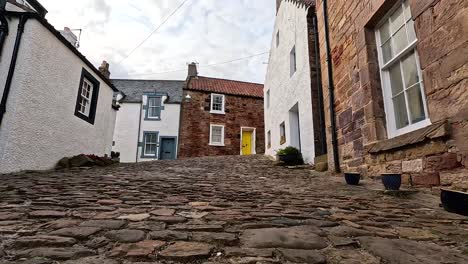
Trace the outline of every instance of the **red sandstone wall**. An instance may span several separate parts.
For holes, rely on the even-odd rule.
[[[420,178],[422,172],[438,172],[431,164],[435,163],[442,164],[444,159],[455,167],[462,165],[468,166],[468,8],[468,1],[460,0],[410,0],[411,9],[419,42],[417,48],[420,58],[430,118],[433,123],[448,118],[452,129],[450,138],[428,143],[437,146],[431,149],[424,144],[396,151],[403,152],[398,155],[388,153],[378,157],[368,157],[366,146],[387,139],[385,115],[383,104],[374,32],[374,26],[380,19],[396,2],[395,0],[337,0],[328,2],[331,36],[331,45],[333,60],[339,147],[340,158],[342,169],[359,168],[365,172],[375,173],[390,170],[389,164],[393,163],[402,172],[402,164],[423,157]],[[319,26],[320,49],[325,102],[328,102],[328,83],[326,61],[322,0],[317,0],[317,11]],[[333,169],[330,129],[329,109],[326,109],[329,161]],[[414,151],[422,148],[427,151]],[[373,167],[380,166],[379,170]],[[448,168],[441,165],[444,170]]]

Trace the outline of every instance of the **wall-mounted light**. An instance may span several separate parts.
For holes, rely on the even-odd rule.
[[[185,101],[188,102],[190,102],[192,98],[190,94],[187,94],[185,97]]]

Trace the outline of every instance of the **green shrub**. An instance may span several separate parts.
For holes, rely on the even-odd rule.
[[[277,153],[277,154],[282,156],[283,155],[299,155],[301,154],[299,150],[297,148],[289,146],[290,147],[287,147],[283,149],[278,150]]]

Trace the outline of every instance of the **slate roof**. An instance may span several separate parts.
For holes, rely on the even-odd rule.
[[[183,95],[183,88],[185,84],[185,81],[169,80],[140,80],[118,79],[111,80],[115,87],[121,91],[126,95],[121,102],[126,103],[142,103],[142,97],[144,93],[165,93],[169,96],[167,103],[181,103]]]
[[[238,81],[223,79],[214,78],[208,77],[199,76],[196,78],[192,77],[189,82],[188,89],[193,90],[211,92],[226,94],[235,95],[255,97],[259,98],[263,98],[263,93],[264,85],[262,84],[253,83]]]

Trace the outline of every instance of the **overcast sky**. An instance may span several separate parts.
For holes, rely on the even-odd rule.
[[[80,51],[97,66],[104,59],[111,63],[112,78],[153,79],[186,79],[186,64],[193,61],[198,62],[200,75],[264,83],[268,54],[232,63],[209,67],[202,67],[206,65],[229,61],[269,51],[275,15],[275,0],[190,0],[156,33],[143,45],[126,59],[121,61],[171,14],[184,0],[85,0],[78,1],[40,0],[49,12],[46,19],[58,29],[67,26],[73,29],[83,28]],[[174,70],[180,71],[167,73]]]

